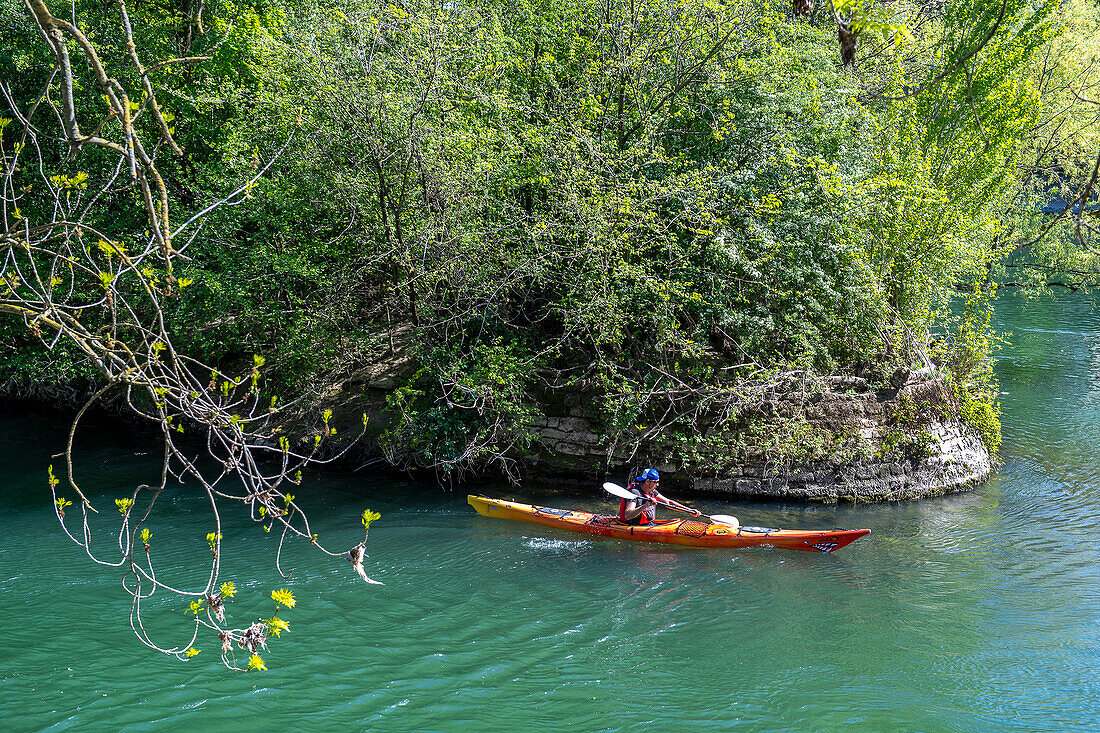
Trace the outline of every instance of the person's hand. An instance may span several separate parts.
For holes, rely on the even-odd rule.
[[[692,509],[691,508],[690,512],[693,516],[697,516],[695,517],[701,516],[701,512],[697,511],[699,510]]]

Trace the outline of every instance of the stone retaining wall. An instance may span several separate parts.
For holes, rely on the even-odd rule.
[[[740,470],[719,478],[695,478],[691,487],[701,494],[712,493],[742,496],[834,502],[839,500],[877,501],[921,498],[964,489],[986,478],[992,468],[989,454],[975,432],[957,421],[927,424],[924,429],[931,439],[930,455],[919,457],[868,458],[837,466],[826,462],[787,468],[763,461],[747,462]]]
[[[895,374],[892,388],[875,390],[864,380],[856,377],[830,377],[811,390],[780,394],[760,405],[757,417],[773,421],[803,420],[822,434],[846,436],[843,450],[819,460],[798,462],[780,458],[766,446],[750,451],[747,460],[723,462],[733,467],[715,473],[704,468],[662,463],[659,456],[669,453],[656,444],[645,446],[633,456],[620,454],[608,458],[582,400],[569,394],[565,416],[545,418],[535,425],[549,458],[532,467],[534,474],[569,483],[589,483],[609,478],[618,482],[645,463],[663,472],[663,485],[700,494],[718,494],[745,497],[825,501],[876,501],[920,498],[965,489],[986,478],[992,469],[991,457],[976,432],[958,420],[958,407],[936,374],[929,372]]]

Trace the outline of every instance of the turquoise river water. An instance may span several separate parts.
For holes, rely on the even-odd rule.
[[[465,503],[465,491],[444,492],[358,473],[317,477],[297,493],[332,548],[357,543],[358,514],[368,506],[384,513],[371,531],[366,570],[385,585],[369,587],[354,577],[347,561],[326,558],[299,542],[283,553],[292,578],[283,582],[272,563],[275,539],[231,510],[226,515],[223,578],[235,580],[240,590],[227,611],[241,626],[271,611],[270,590],[286,586],[299,601],[285,616],[291,629],[263,655],[270,671],[238,674],[220,666],[216,639],[199,637],[200,654],[185,663],[145,649],[128,629],[129,602],[118,571],[93,565],[62,533],[50,508],[44,470],[63,443],[65,420],[9,406],[0,410],[0,728],[7,730],[110,730],[645,731],[658,730],[834,731],[1100,731],[1100,302],[1081,294],[1027,302],[1009,294],[997,305],[997,322],[1012,342],[998,353],[1004,424],[1003,467],[972,493],[902,504],[820,506],[697,500],[705,513],[734,513],[746,524],[799,528],[870,527],[873,534],[834,554],[676,549],[600,540],[477,516]],[[137,482],[152,481],[149,446],[104,424],[90,429],[80,450],[84,484],[100,506],[109,508]],[[210,519],[201,501],[179,488],[150,521],[153,550],[165,579],[184,584],[188,562],[205,563]],[[467,489],[589,510],[612,506],[596,487],[584,495],[531,484],[518,489],[473,485]],[[190,639],[183,601],[168,598],[147,607],[150,629],[168,645]]]

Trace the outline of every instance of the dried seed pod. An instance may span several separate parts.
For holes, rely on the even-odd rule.
[[[351,549],[348,554],[348,559],[353,565],[354,570],[361,579],[370,584],[383,584],[379,581],[374,580],[367,576],[363,567],[362,562],[365,556],[365,545],[359,544]]]
[[[225,622],[224,604],[222,596],[220,593],[216,593],[208,597],[208,604],[209,608],[213,613],[216,619],[220,622]]]

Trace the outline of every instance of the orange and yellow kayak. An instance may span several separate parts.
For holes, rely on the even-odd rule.
[[[480,496],[468,495],[468,503],[483,516],[522,521],[604,537],[700,547],[733,548],[760,547],[825,552],[832,552],[870,533],[870,529],[821,531],[787,530],[704,522],[694,519],[675,519],[648,525],[631,525],[620,522],[615,515],[600,514],[538,506]]]

